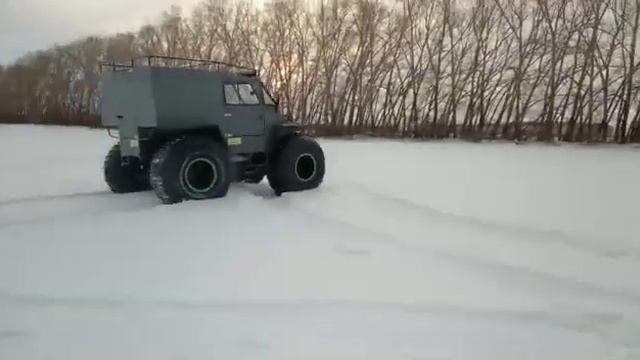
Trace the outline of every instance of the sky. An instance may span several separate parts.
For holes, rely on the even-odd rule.
[[[19,57],[31,51],[47,48],[55,44],[63,44],[90,35],[103,35],[136,30],[143,25],[158,20],[162,11],[167,10],[173,5],[181,6],[186,14],[201,0],[0,0],[0,64],[6,65],[14,61]]]

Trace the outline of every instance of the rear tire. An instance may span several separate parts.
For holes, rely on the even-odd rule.
[[[151,185],[159,199],[166,204],[177,203],[190,198],[195,200],[224,197],[228,191],[230,180],[228,157],[226,147],[210,137],[202,136],[189,136],[175,139],[166,143],[154,154],[150,168],[150,177]]]
[[[143,167],[138,164],[133,163],[127,164],[122,164],[120,148],[119,144],[115,144],[110,150],[105,158],[103,169],[104,171],[104,178],[111,191],[115,193],[129,193],[149,190],[150,188],[148,173]]]
[[[308,137],[298,136],[294,136],[289,138],[274,156],[270,164],[267,176],[270,185],[278,195],[285,192],[301,191],[316,188],[322,183],[325,172],[325,160],[323,151],[316,141]]]

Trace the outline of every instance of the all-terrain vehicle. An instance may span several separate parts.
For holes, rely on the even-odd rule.
[[[321,183],[325,174],[324,154],[317,142],[300,134],[300,128],[288,117],[279,112],[278,105],[258,78],[256,70],[227,63],[205,60],[158,56],[148,56],[133,59],[127,64],[102,64],[103,82],[103,95],[101,107],[102,125],[110,130],[118,129],[118,143],[109,151],[104,163],[104,177],[110,189],[117,194],[152,189],[163,203],[170,204],[189,199],[202,199],[224,197],[232,181],[258,183],[266,176],[276,194],[317,188]]]

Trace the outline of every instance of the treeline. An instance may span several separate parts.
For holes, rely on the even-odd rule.
[[[0,119],[17,122],[98,125],[100,94],[99,61],[127,62],[133,56],[152,54],[222,60],[256,68],[267,86],[279,98],[282,108],[316,133],[325,135],[362,134],[405,137],[536,140],[640,142],[640,113],[637,69],[640,65],[637,46],[640,24],[640,0],[318,0],[314,1],[274,0],[256,9],[250,1],[209,0],[196,7],[187,17],[176,7],[165,13],[157,24],[145,26],[137,32],[102,38],[93,37],[26,56],[0,71]]]

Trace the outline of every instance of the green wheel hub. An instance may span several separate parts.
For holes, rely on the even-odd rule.
[[[310,180],[314,177],[316,173],[316,169],[317,165],[314,156],[308,153],[304,153],[299,155],[294,165],[296,177],[301,181],[306,182]]]
[[[189,192],[197,194],[203,194],[208,192],[216,185],[218,178],[217,166],[211,159],[200,157],[191,160],[185,165],[183,173],[183,178],[186,189]]]

